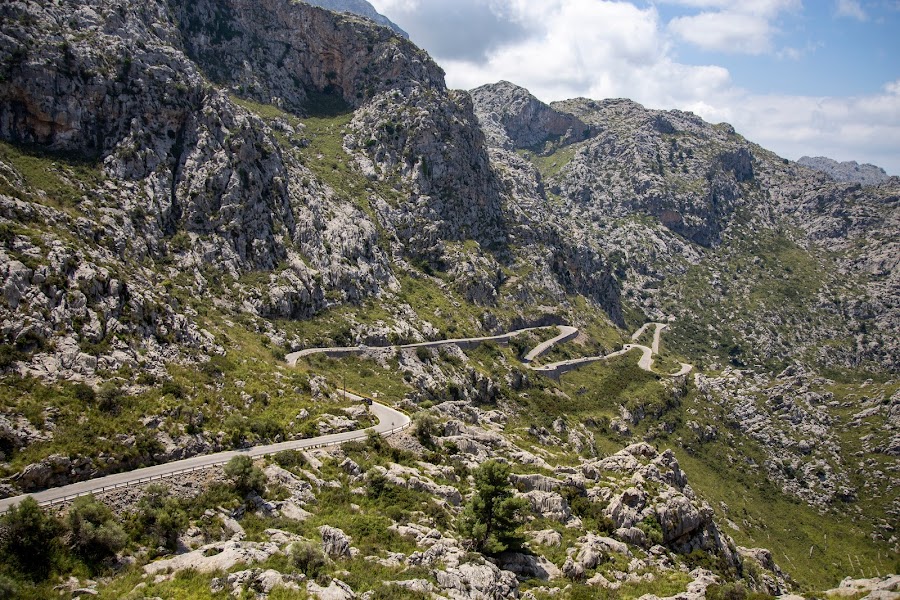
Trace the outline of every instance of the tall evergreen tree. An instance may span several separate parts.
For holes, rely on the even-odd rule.
[[[496,554],[510,548],[517,548],[521,543],[521,539],[517,534],[518,528],[523,522],[528,504],[527,499],[514,497],[512,488],[509,482],[509,466],[494,460],[489,460],[479,466],[473,474],[476,492],[467,504],[461,517],[459,528],[462,535],[470,540],[475,550],[489,554]]]

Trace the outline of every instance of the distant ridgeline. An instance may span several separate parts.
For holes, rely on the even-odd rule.
[[[889,175],[880,167],[870,164],[860,164],[855,161],[849,161],[839,162],[826,157],[813,157],[803,156],[797,162],[802,165],[826,173],[836,181],[843,182],[859,183],[865,185],[876,185],[888,179]]]
[[[336,12],[343,12],[350,13],[370,19],[376,23],[390,28],[403,37],[408,39],[409,35],[403,29],[386,17],[377,12],[373,6],[365,0],[302,0],[308,4],[321,7]]]

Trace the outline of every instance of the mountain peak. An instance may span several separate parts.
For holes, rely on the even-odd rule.
[[[303,0],[308,4],[336,12],[350,13],[355,15],[364,17],[380,25],[390,28],[396,33],[409,40],[409,34],[386,17],[378,12],[370,3],[365,0]]]
[[[535,97],[526,89],[507,81],[501,81],[494,84],[485,85],[471,91],[476,107],[476,113],[492,145],[508,149],[525,148],[541,151],[548,142],[567,144],[581,141],[588,136],[590,129],[585,123],[575,116],[558,111]]]

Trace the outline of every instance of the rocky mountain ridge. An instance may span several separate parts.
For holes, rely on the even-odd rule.
[[[365,0],[304,0],[306,3],[326,9],[335,12],[341,12],[350,13],[370,19],[376,23],[390,28],[396,33],[408,39],[409,35],[402,29],[385,16],[379,13],[370,3]]]
[[[860,164],[855,161],[845,161],[841,162],[825,157],[816,157],[802,156],[797,162],[802,165],[826,173],[837,181],[870,185],[877,185],[889,178],[888,174],[881,168],[871,164]]]

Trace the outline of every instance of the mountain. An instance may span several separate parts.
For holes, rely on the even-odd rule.
[[[723,125],[680,111],[650,110],[628,99],[576,99],[548,104],[508,81],[465,92],[446,88],[442,69],[414,44],[369,20],[287,0],[135,0],[76,2],[0,4],[0,492],[6,497],[215,452],[318,437],[373,424],[364,396],[411,414],[411,429],[248,463],[177,473],[161,483],[96,492],[105,507],[67,500],[47,512],[75,515],[42,528],[45,562],[24,560],[16,527],[44,523],[26,507],[0,520],[0,589],[30,599],[89,587],[101,597],[195,597],[237,594],[327,597],[580,597],[688,593],[689,597],[821,595],[848,576],[875,577],[869,587],[894,585],[879,575],[896,571],[900,418],[898,281],[900,179],[867,186],[839,181],[776,156]],[[481,493],[494,486],[513,536],[478,537]]]
[[[365,0],[304,0],[308,4],[336,12],[349,13],[364,17],[371,20],[380,25],[388,27],[401,36],[408,39],[409,35],[397,25],[384,16],[377,12],[373,6]]]
[[[888,178],[887,173],[881,168],[871,164],[865,164],[861,165],[854,161],[839,162],[826,157],[813,157],[803,156],[797,162],[802,165],[829,174],[835,181],[858,183],[865,185],[877,185]]]

